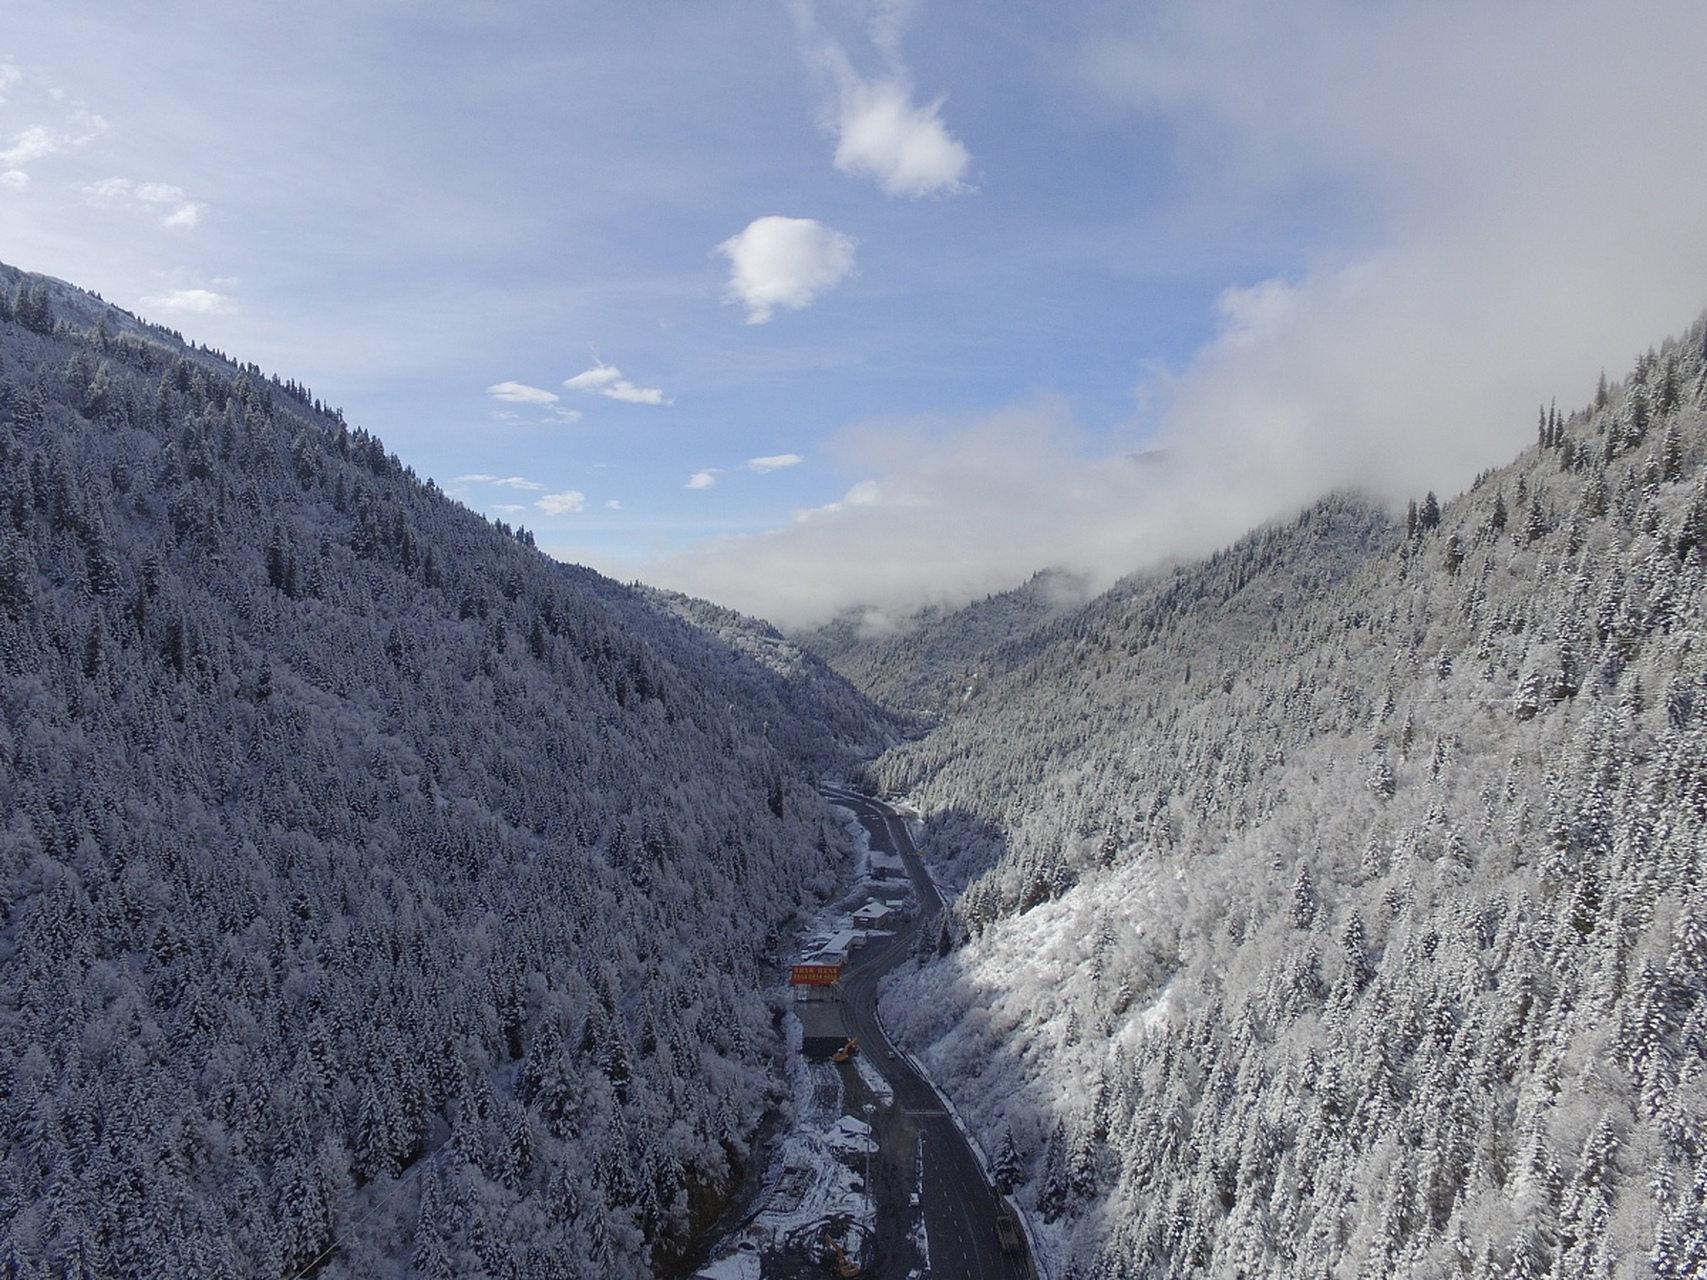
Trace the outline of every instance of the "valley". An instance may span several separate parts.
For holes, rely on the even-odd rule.
[[[780,1277],[832,1265],[825,1230],[871,1275],[1147,1277],[1214,1275],[1688,1276],[1707,1266],[1707,648],[1707,322],[1657,347],[1575,411],[1541,410],[1536,444],[1457,495],[1394,508],[1335,493],[1200,560],[1137,572],[1099,593],[1058,574],[868,635],[857,614],[796,634],[689,596],[624,585],[540,554],[527,530],[474,514],[298,384],[198,346],[64,283],[0,267],[0,1268],[10,1275],[680,1276],[714,1260]],[[874,856],[905,873],[913,914],[854,922]],[[782,980],[792,961],[841,963],[840,1003],[804,1015]],[[1004,1249],[995,1183],[1026,1229]]]

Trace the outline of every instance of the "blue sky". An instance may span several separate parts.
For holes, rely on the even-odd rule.
[[[1361,485],[1385,497],[1455,489],[1528,442],[1538,401],[1569,403],[1707,305],[1707,94],[1698,71],[1707,25],[1700,5],[1249,0],[981,4],[963,0],[695,0],[691,3],[309,3],[286,6],[9,2],[0,40],[0,259],[62,277],[315,390],[474,508],[526,526],[554,553],[798,623],[853,604],[892,611],[994,591],[1054,563],[1103,579],[1171,555],[1199,553],[1334,486]]]

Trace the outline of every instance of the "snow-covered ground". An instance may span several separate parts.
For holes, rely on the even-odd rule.
[[[695,1280],[762,1280],[762,1266],[757,1243],[750,1239],[743,1239],[731,1246],[731,1251],[723,1257],[714,1260],[696,1272]]]
[[[862,1080],[880,1105],[886,1107],[893,1105],[894,1095],[892,1086],[870,1061],[864,1053],[856,1055],[853,1060]]]

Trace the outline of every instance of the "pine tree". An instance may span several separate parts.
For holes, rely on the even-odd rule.
[[[997,1193],[1005,1195],[1010,1194],[1020,1182],[1023,1170],[1010,1126],[1004,1124],[1001,1139],[997,1146],[991,1169],[992,1179]]]
[[[1293,887],[1292,896],[1291,918],[1294,929],[1308,930],[1314,922],[1318,906],[1318,898],[1307,865],[1300,865],[1299,872]]]
[[[1547,531],[1547,522],[1539,500],[1530,502],[1524,526],[1524,539],[1527,544],[1532,545],[1544,537]]]
[[[1465,554],[1464,546],[1458,535],[1454,533],[1449,536],[1443,556],[1443,564],[1449,574],[1456,575],[1463,561]]]
[[[1423,531],[1431,531],[1438,527],[1441,515],[1439,503],[1433,491],[1428,491],[1418,513],[1418,527]]]

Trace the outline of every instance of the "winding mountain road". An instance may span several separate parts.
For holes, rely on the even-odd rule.
[[[1034,1274],[1028,1252],[1005,1253],[997,1243],[996,1220],[1003,1207],[966,1140],[931,1085],[888,1040],[876,1015],[877,988],[882,977],[912,955],[918,930],[933,924],[943,902],[923,865],[904,821],[889,806],[854,792],[824,786],[825,798],[854,812],[870,832],[873,847],[900,857],[913,884],[922,910],[891,938],[871,941],[843,974],[844,1018],[868,1058],[894,1089],[895,1103],[918,1129],[922,1153],[921,1203],[928,1239],[932,1280],[992,1280],[997,1277],[1024,1280]],[[905,1214],[909,1206],[878,1205],[878,1213]]]

